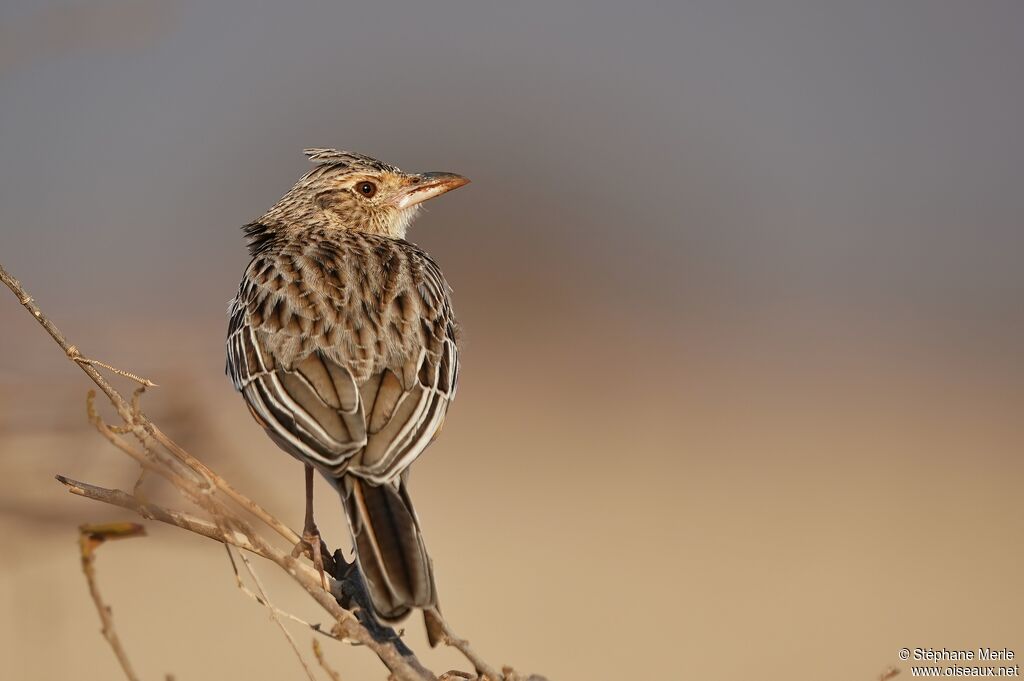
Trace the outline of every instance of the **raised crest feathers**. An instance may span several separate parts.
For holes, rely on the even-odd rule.
[[[310,161],[319,165],[342,166],[354,169],[364,168],[377,171],[400,172],[398,168],[371,157],[359,153],[326,148],[307,148],[303,151]]]

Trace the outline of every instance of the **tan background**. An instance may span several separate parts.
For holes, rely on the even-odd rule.
[[[262,213],[305,170],[302,146],[347,146],[411,169],[458,171],[475,183],[433,205],[410,234],[443,264],[467,335],[460,393],[441,440],[415,468],[413,485],[447,614],[487,657],[558,678],[873,679],[904,647],[1007,646],[1024,655],[1024,499],[1024,275],[1023,5],[1014,2],[480,3],[383,4],[6,2],[0,12],[0,255],[84,352],[149,376],[162,385],[147,397],[148,410],[166,430],[295,526],[301,522],[301,469],[260,434],[222,374],[223,313],[246,261],[238,226]],[[0,294],[0,532],[0,654],[11,679],[118,678],[76,563],[77,523],[126,516],[63,493],[54,473],[130,487],[133,467],[84,426],[84,382],[10,296]],[[301,672],[271,621],[235,589],[222,548],[153,526],[150,538],[104,547],[98,569],[128,649],[144,678],[300,678]],[[329,645],[328,654],[347,679],[384,678],[366,651]],[[333,545],[345,535],[339,507],[323,485],[317,505],[321,526]],[[291,610],[318,618],[299,594],[264,569],[272,597]],[[459,661],[442,650],[423,655],[439,671]]]

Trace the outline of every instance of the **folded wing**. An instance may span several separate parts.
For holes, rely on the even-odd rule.
[[[228,373],[245,398],[253,414],[286,451],[336,477],[347,472],[376,484],[395,479],[428,445],[441,426],[457,384],[458,354],[447,286],[433,262],[426,255],[409,245],[405,252],[380,254],[372,250],[362,254],[391,265],[370,266],[365,262],[352,263],[343,253],[326,259],[322,249],[302,263],[293,255],[282,268],[280,254],[270,263],[255,259],[232,307],[228,341]],[[382,281],[366,280],[376,274]]]

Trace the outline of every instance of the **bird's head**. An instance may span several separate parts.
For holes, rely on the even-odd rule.
[[[342,151],[315,148],[304,151],[317,166],[309,172],[264,216],[263,220],[287,224],[291,227],[319,225],[365,232],[403,239],[409,225],[425,201],[467,184],[469,179],[455,174],[444,172],[406,173],[395,167],[364,155]]]

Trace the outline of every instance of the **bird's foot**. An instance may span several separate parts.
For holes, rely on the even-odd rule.
[[[311,560],[320,577],[322,586],[325,590],[329,591],[325,573],[325,562],[324,557],[327,552],[326,547],[322,540],[318,530],[315,525],[305,527],[301,540],[295,546],[291,554],[293,559],[306,554]],[[330,559],[328,553],[328,560],[332,563],[334,562]],[[334,568],[331,564],[328,568]]]

